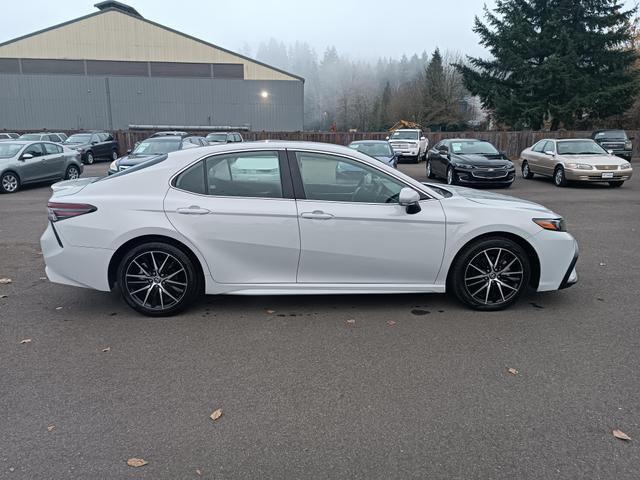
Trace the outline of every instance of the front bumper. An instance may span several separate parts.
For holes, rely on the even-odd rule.
[[[567,168],[565,171],[565,176],[567,180],[572,181],[597,182],[623,181],[630,180],[634,169],[618,170],[593,170],[571,169]]]
[[[459,184],[488,185],[510,185],[515,179],[515,169],[507,171],[486,172],[486,177],[485,173],[473,172],[473,170],[456,168],[454,171],[455,178]],[[495,176],[487,176],[490,174]]]
[[[540,276],[538,284],[537,291],[552,291],[562,289],[575,284],[578,280],[578,275],[575,266],[578,258],[579,250],[577,242],[572,235],[566,232],[558,232],[546,230],[542,230],[528,239],[531,244],[537,253],[540,266]]]

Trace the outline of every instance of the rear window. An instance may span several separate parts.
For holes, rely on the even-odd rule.
[[[108,180],[116,177],[120,177],[149,167],[156,164],[160,163],[169,157],[165,154],[161,155],[155,156],[139,164],[124,170],[119,171],[119,172],[112,175],[107,176],[98,178],[95,182]]]

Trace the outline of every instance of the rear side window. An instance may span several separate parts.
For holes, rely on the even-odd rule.
[[[53,154],[62,153],[62,148],[61,146],[50,143],[47,143],[43,144],[47,155]]]
[[[199,194],[204,193],[215,196],[247,197],[264,198],[283,198],[280,164],[278,152],[247,152],[214,156],[191,167],[177,177],[174,186],[177,188]]]

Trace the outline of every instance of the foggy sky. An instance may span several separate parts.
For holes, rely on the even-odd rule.
[[[243,0],[236,2],[213,0],[183,0],[179,2],[158,0],[120,0],[136,9],[146,18],[236,52],[254,55],[260,43],[273,37],[288,44],[306,40],[321,56],[327,46],[335,44],[340,54],[346,54],[354,59],[374,60],[380,57],[398,58],[403,54],[410,55],[424,51],[431,52],[437,47],[473,55],[483,54],[483,50],[471,29],[475,15],[481,15],[483,4],[494,6],[494,0],[439,0],[390,1],[322,0],[309,1],[301,0]],[[66,0],[62,2],[46,0],[30,0],[12,1],[4,0],[2,11],[3,27],[0,31],[1,42],[97,11],[92,5],[98,0]],[[636,2],[628,0],[628,6]]]

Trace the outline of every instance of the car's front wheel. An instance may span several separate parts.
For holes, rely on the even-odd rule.
[[[118,154],[117,150],[113,149],[111,155],[111,160],[114,161],[118,159]]]
[[[5,172],[0,178],[0,193],[13,193],[19,190],[20,186],[20,181],[16,173],[10,172]]]
[[[488,311],[501,310],[513,304],[527,287],[529,283],[531,274],[531,267],[528,255],[520,245],[508,238],[492,237],[473,243],[460,252],[451,268],[449,279],[449,286],[460,301],[474,309]]]
[[[456,183],[455,173],[453,168],[451,167],[450,166],[447,170],[446,180],[448,185],[455,185]]]
[[[527,179],[531,179],[534,177],[534,173],[531,171],[527,161],[525,159],[522,164],[522,174],[523,178]]]
[[[431,160],[429,159],[427,159],[426,166],[426,174],[429,179],[433,179],[435,178],[435,174],[433,173]]]
[[[181,250],[173,245],[157,242],[138,245],[124,255],[118,269],[118,282],[123,298],[133,309],[147,316],[168,316],[178,313],[188,307],[196,298],[200,292],[199,277],[195,266],[191,259]]]
[[[565,174],[564,168],[562,166],[558,166],[554,172],[554,178],[553,176],[554,184],[558,187],[563,187],[567,185],[567,180]]]

